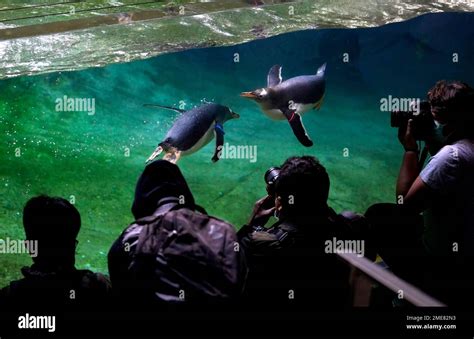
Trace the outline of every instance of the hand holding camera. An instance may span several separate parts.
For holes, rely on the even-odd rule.
[[[399,128],[399,139],[401,134],[408,131],[408,124],[411,119],[412,123],[410,133],[415,140],[416,141],[425,141],[432,136],[434,128],[436,127],[433,116],[431,112],[431,104],[427,101],[420,102],[413,102],[409,111],[397,111],[391,112],[391,126]],[[403,144],[402,140],[400,140]]]
[[[274,214],[275,208],[275,202],[274,197],[268,195],[258,200],[255,204],[253,211],[249,221],[249,225],[256,226],[262,226],[266,224],[270,218]]]
[[[398,137],[400,142],[406,151],[411,151],[418,152],[418,145],[416,140],[414,136],[414,123],[413,119],[409,119],[406,125],[402,126],[399,127],[398,133]]]
[[[249,221],[249,225],[258,226],[262,226],[266,224],[271,216],[274,214],[275,208],[275,185],[279,175],[280,171],[280,167],[271,167],[265,172],[264,176],[264,180],[266,184],[266,188],[268,195],[260,199],[255,203],[253,211]]]

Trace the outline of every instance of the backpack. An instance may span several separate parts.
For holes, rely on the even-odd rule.
[[[234,227],[226,222],[178,205],[177,203],[170,203],[160,207],[154,215],[136,221],[134,225],[142,228],[131,250],[132,260],[128,270],[140,290],[138,292],[144,300],[149,301],[182,304],[193,304],[205,302],[219,302],[234,299],[240,295],[242,291],[247,272],[243,253],[241,253]]]

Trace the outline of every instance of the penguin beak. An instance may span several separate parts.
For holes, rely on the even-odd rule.
[[[241,118],[240,117],[240,115],[239,114],[235,112],[231,112],[231,114],[232,118],[237,119]]]
[[[244,97],[248,98],[253,99],[257,98],[257,95],[253,92],[243,92],[239,95],[242,97]]]

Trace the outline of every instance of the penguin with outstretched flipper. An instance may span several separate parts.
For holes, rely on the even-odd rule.
[[[242,97],[250,98],[258,103],[265,114],[272,119],[277,120],[282,120],[286,119],[289,123],[295,135],[302,145],[309,147],[314,144],[308,135],[302,122],[301,116],[307,111],[321,107],[325,92],[325,76],[326,62],[318,70],[316,74],[299,76],[282,81],[281,72],[282,67],[279,65],[275,65],[270,69],[267,79],[267,87],[248,92],[241,93]]]

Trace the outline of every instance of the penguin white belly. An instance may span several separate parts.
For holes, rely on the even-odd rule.
[[[188,155],[194,153],[206,145],[214,138],[214,135],[215,121],[209,128],[203,136],[198,140],[196,144],[189,149],[184,151],[182,151],[182,155]]]
[[[265,115],[266,115],[273,120],[286,120],[285,116],[283,114],[280,109],[262,109]]]
[[[274,120],[286,120],[286,118],[283,114],[280,109],[262,109],[265,114],[266,115],[270,118]],[[291,108],[293,109],[301,116],[305,113],[310,110],[314,107],[314,104],[292,104]]]

